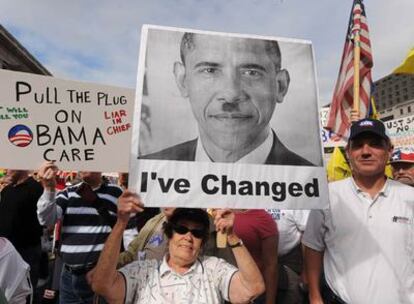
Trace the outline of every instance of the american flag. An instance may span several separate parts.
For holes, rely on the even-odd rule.
[[[373,63],[368,26],[366,18],[365,9],[362,0],[354,0],[353,7],[351,12],[340,69],[334,92],[329,114],[328,121],[326,128],[332,131],[340,137],[348,138],[349,128],[351,123],[350,118],[350,112],[353,106],[354,56],[354,41],[355,33],[359,31],[360,37],[360,61],[359,65],[360,81],[359,79],[360,86],[359,90],[360,94],[360,118],[366,117],[369,111],[371,90],[372,81],[371,70]]]

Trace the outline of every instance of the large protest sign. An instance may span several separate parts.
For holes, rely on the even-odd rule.
[[[128,171],[134,99],[134,90],[96,84],[63,80],[57,78],[10,71],[0,70],[0,142],[1,148],[0,167],[18,169],[37,169],[44,160],[54,160],[61,170],[115,171]]]
[[[318,113],[315,68],[312,46],[309,41],[224,33],[218,33],[152,26],[143,26],[137,86],[136,114],[144,113],[144,117],[134,122],[130,177],[130,186],[140,193],[147,206],[225,207],[234,208],[282,208],[303,209],[324,208],[328,205],[326,175],[322,163],[322,153]],[[147,124],[143,123],[149,111],[152,119]]]

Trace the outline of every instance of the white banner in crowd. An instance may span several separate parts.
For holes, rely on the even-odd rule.
[[[388,121],[384,123],[386,127],[388,135],[389,135],[393,144],[395,148],[399,147],[410,146],[414,146],[414,115],[409,116]]]
[[[113,171],[128,171],[134,99],[134,90],[103,85],[65,80],[47,76],[41,76],[32,74],[0,70],[0,142],[1,148],[0,167],[14,169],[37,169],[44,160],[54,160],[61,170]]]
[[[384,122],[387,132],[395,148],[399,147],[410,146],[414,146],[414,115],[409,116],[388,121]],[[345,147],[346,141],[335,136],[333,132],[327,130],[322,128],[321,132],[323,145],[325,148],[339,146]],[[327,116],[329,112],[329,107],[324,108],[320,109],[320,114],[321,126],[324,127],[327,120]]]
[[[319,120],[317,88],[313,50],[310,41],[225,33],[210,32],[154,26],[143,26],[139,63],[135,112],[142,118],[134,121],[130,177],[130,186],[138,192],[147,206],[161,206],[304,209],[326,208],[328,204],[326,172],[323,167]]]

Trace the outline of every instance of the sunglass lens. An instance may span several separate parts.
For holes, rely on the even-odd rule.
[[[199,238],[203,238],[204,234],[204,231],[200,229],[190,229],[187,227],[182,225],[178,225],[173,227],[173,230],[179,234],[183,235],[184,234],[188,233],[190,231],[194,237]]]
[[[195,237],[200,239],[203,238],[204,233],[203,230],[198,229],[195,229],[191,230],[191,232],[193,235]]]
[[[179,234],[185,234],[190,230],[187,227],[180,225],[176,226],[173,227],[174,231],[175,231]]]

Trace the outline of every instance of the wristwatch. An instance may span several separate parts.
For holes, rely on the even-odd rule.
[[[234,248],[243,246],[244,245],[241,239],[239,239],[239,241],[234,244],[230,244],[228,241],[227,243],[230,248]]]

